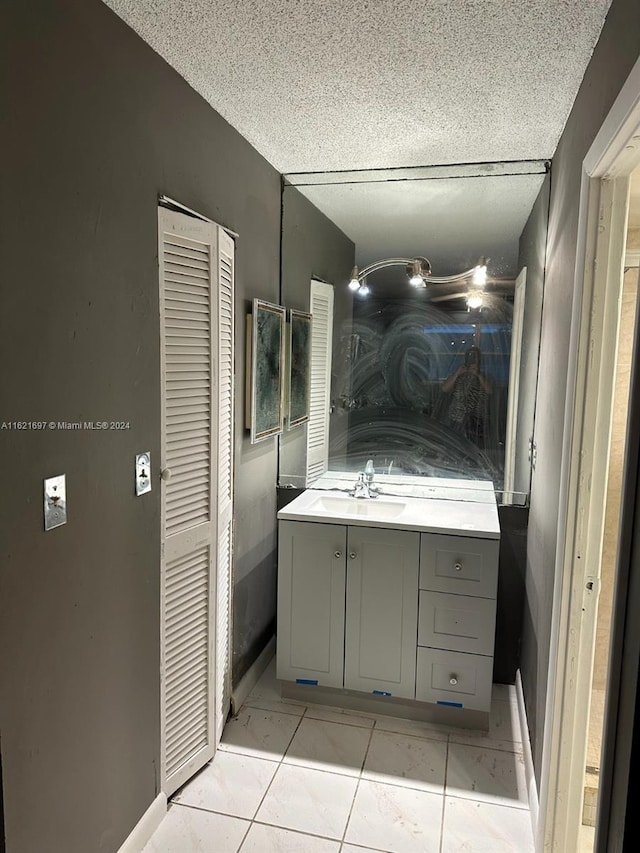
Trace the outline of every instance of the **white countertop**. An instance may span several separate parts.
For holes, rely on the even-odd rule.
[[[500,531],[496,501],[492,490],[490,500],[470,500],[433,497],[393,496],[381,493],[379,497],[372,499],[350,498],[342,487],[337,490],[309,489],[278,512],[278,520],[292,520],[409,530],[492,539],[500,539]],[[375,480],[382,488],[382,475]]]

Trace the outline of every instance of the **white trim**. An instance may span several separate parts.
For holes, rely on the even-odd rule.
[[[637,134],[640,123],[640,59],[638,59],[619,93],[604,122],[594,140],[583,162],[584,173],[592,177],[611,177],[624,174],[629,175],[637,161],[640,138]]]
[[[231,713],[235,716],[238,712],[257,683],[269,663],[275,655],[276,639],[274,634],[235,688],[232,690],[231,699]]]
[[[160,825],[167,812],[167,799],[165,793],[159,793],[140,819],[119,849],[117,853],[140,853],[144,848]]]
[[[225,226],[220,224],[198,212],[175,200],[161,193],[158,198],[159,205],[163,206],[176,211],[184,213],[195,218],[218,226],[224,230],[229,236],[237,240],[240,236],[237,232],[233,231]]]
[[[539,813],[539,803],[536,779],[530,743],[530,738],[520,669],[516,671],[516,694],[521,737],[523,748],[523,756],[525,768],[525,775],[533,837],[536,838]]]
[[[552,622],[540,794],[540,823],[536,839],[536,850],[575,850],[579,825],[587,718],[591,680],[603,514],[606,489],[613,382],[615,367],[628,191],[628,175],[640,159],[640,64],[638,60],[583,161],[565,411]],[[586,588],[589,580],[595,581],[593,589]]]

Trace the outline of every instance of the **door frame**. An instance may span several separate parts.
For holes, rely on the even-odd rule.
[[[604,510],[606,497],[613,386],[615,372],[628,197],[628,176],[640,162],[640,64],[638,60],[583,160],[565,411],[550,654],[541,776],[539,821],[536,836],[536,851],[576,850],[582,804],[587,729],[595,637]],[[606,714],[616,714],[615,672],[610,672]]]

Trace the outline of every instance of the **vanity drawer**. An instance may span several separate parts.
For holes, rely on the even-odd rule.
[[[490,711],[493,669],[493,657],[453,652],[438,649],[417,647],[416,700],[483,711]]]
[[[493,654],[496,613],[496,600],[491,599],[420,590],[419,602],[418,645],[491,656]]]
[[[488,598],[496,598],[497,582],[499,541],[495,540],[422,533],[421,538],[420,569],[420,588],[422,589]]]

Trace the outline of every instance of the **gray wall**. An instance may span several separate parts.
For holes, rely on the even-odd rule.
[[[545,179],[520,238],[518,270],[527,267],[526,280],[524,318],[522,338],[516,442],[515,492],[529,493],[532,466],[529,460],[529,441],[533,434],[537,384],[546,255],[547,231],[550,190],[550,174]]]
[[[282,305],[309,312],[311,278],[316,278],[334,285],[334,352],[338,346],[339,334],[350,331],[353,296],[346,286],[355,260],[355,245],[345,234],[294,187],[286,186],[283,191],[282,246]],[[306,468],[306,425],[284,433],[280,445],[280,482],[303,487]],[[335,419],[332,418],[330,429],[334,429]],[[336,428],[346,424],[346,418]]]
[[[639,8],[637,0],[613,0],[604,27],[553,159],[546,270],[535,430],[537,463],[532,480],[527,549],[528,553],[521,669],[538,784],[540,780],[556,550],[562,544],[557,542],[558,507],[568,359],[582,161],[640,52]]]
[[[162,191],[241,233],[237,246],[237,377],[244,376],[244,316],[251,297],[279,300],[280,176],[163,61],[99,0],[37,0],[7,6],[0,31],[0,50],[10,75],[4,99],[2,225],[2,309],[0,316],[0,420],[126,420],[131,428],[122,432],[0,431],[0,660],[0,729],[8,853],[114,853],[156,795],[159,769],[159,488],[140,498],[132,497],[133,454],[146,449],[159,461],[160,426],[157,240],[157,195]],[[235,617],[236,663],[254,650],[275,612],[276,441],[251,448],[242,429],[243,382],[237,384],[236,566],[239,594]],[[42,479],[63,472],[67,473],[69,524],[48,534],[43,532]]]

